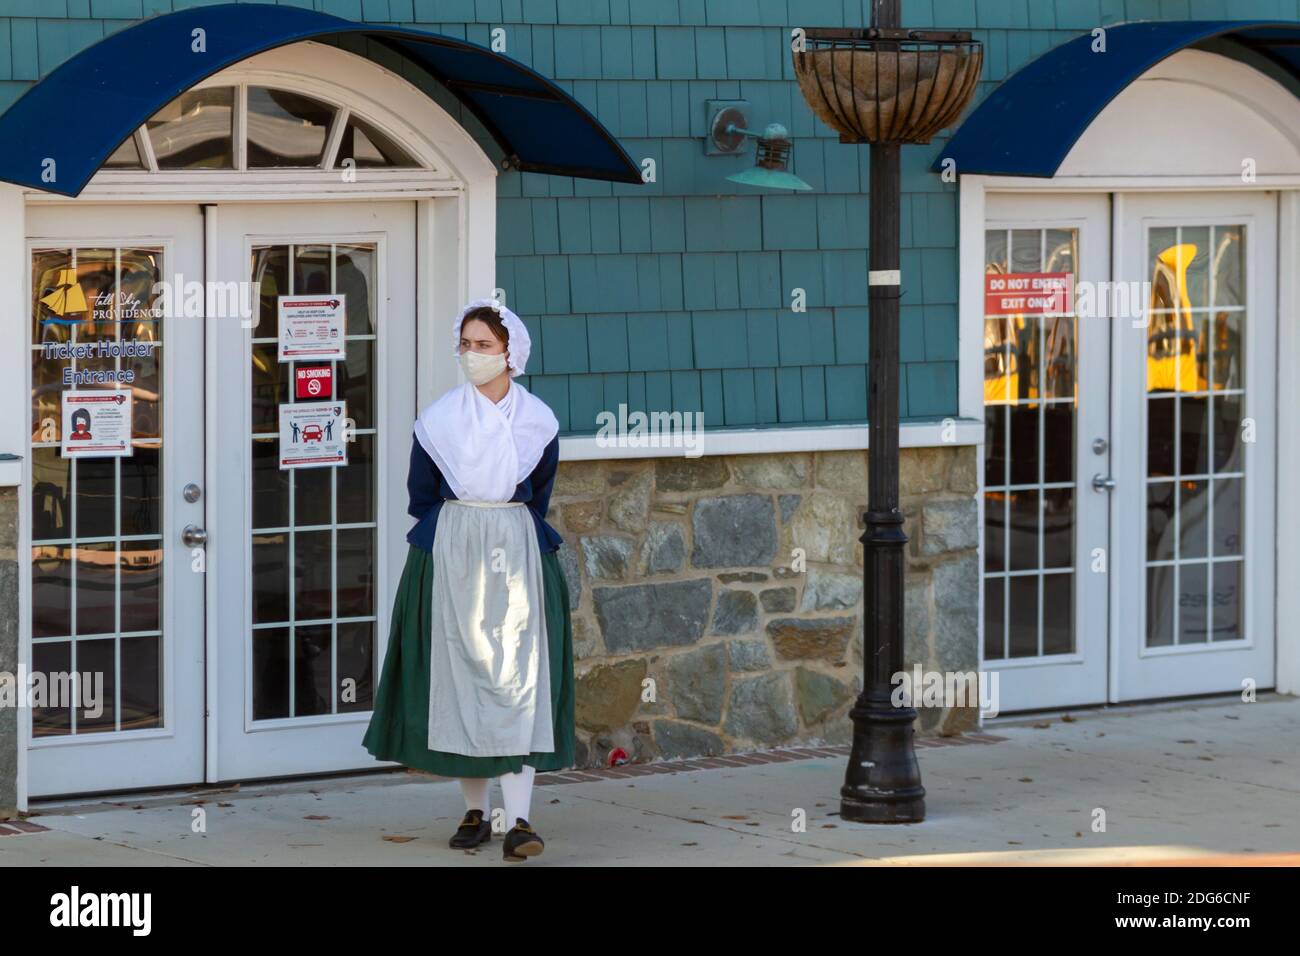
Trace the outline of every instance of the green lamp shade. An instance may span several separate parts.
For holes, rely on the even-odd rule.
[[[811,190],[811,186],[797,176],[784,171],[755,166],[726,177],[728,181],[761,187],[800,190]]]

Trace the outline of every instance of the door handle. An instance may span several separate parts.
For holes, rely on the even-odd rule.
[[[1092,479],[1091,483],[1094,490],[1099,492],[1104,491],[1113,491],[1117,486],[1117,481],[1112,477],[1099,474],[1095,474]]]
[[[181,540],[184,545],[191,548],[205,546],[208,540],[208,534],[206,530],[193,524],[185,526],[181,533]]]

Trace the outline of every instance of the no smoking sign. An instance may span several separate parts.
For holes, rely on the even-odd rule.
[[[296,398],[301,399],[328,399],[333,397],[332,392],[333,367],[329,365],[319,366],[299,367],[295,368]]]

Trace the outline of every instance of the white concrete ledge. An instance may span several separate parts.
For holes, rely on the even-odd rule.
[[[699,439],[701,456],[866,449],[868,445],[868,426],[850,425],[801,428],[706,431]],[[974,445],[983,441],[984,423],[967,419],[954,419],[948,424],[941,422],[905,423],[900,427],[900,446],[906,448]],[[560,438],[560,456],[562,461],[632,459],[658,457],[684,457],[689,449],[678,445],[663,447],[624,447],[603,445],[594,435]],[[19,486],[22,481],[22,461],[0,461],[0,487]]]
[[[657,457],[681,457],[700,452],[699,457],[727,455],[864,449],[868,447],[868,426],[860,424],[811,427],[722,430],[706,430],[698,439],[698,448],[690,449],[672,441],[679,436],[663,437],[664,446],[654,447],[647,443],[646,447],[634,446],[626,435],[618,445],[592,436],[560,437],[560,457],[562,461],[631,459]],[[980,444],[984,436],[984,422],[970,419],[949,419],[932,422],[906,422],[900,428],[900,447],[936,447]]]

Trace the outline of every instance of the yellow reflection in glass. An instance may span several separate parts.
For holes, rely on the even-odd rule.
[[[986,404],[1005,404],[1014,396],[1017,385],[1017,363],[1014,351],[1008,348],[1008,323],[1015,320],[1004,318],[986,318],[984,342],[984,398]],[[998,275],[1005,274],[1008,270],[999,263],[991,262],[986,265],[986,274]]]
[[[985,322],[984,363],[984,392],[986,404],[1001,404],[1039,397],[1035,371],[1037,347],[1037,326],[1023,314],[1010,314],[1005,317],[986,318]],[[994,262],[986,266],[986,274],[1006,274],[1007,270]]]
[[[1152,267],[1151,294],[1148,306],[1148,339],[1147,384],[1148,392],[1169,391],[1199,391],[1207,388],[1206,369],[1198,360],[1198,352],[1208,354],[1208,342],[1204,343],[1205,348],[1198,349],[1196,325],[1187,286],[1187,271],[1197,252],[1196,244],[1184,243],[1169,246],[1155,256]]]
[[[1023,324],[1023,317],[994,318],[985,320],[984,363],[984,395],[986,404],[1005,404],[1015,397],[1018,386],[1018,356],[1016,351],[1008,347],[1008,331],[1009,323]]]

